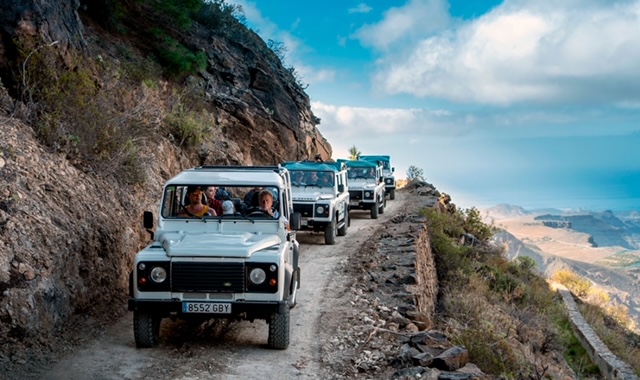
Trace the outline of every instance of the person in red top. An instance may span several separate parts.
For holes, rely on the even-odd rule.
[[[210,186],[206,188],[205,194],[207,198],[209,207],[213,209],[215,211],[215,215],[221,215],[223,214],[222,207],[222,202],[218,199],[214,198],[217,192],[217,187],[215,186]]]

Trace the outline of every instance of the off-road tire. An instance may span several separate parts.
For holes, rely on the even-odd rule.
[[[389,195],[390,193],[390,200],[394,200],[395,198],[395,190],[397,189],[391,189]]]
[[[338,233],[337,231],[338,236],[345,236],[347,233],[348,226],[350,221],[349,218],[349,214],[350,213],[346,212],[344,218],[344,222],[342,226],[338,229]]]
[[[290,341],[290,309],[287,307],[285,313],[281,314],[275,313],[271,314],[269,318],[269,327],[268,344],[269,348],[283,350],[288,348]]]
[[[371,210],[371,219],[377,219],[378,217],[378,209],[377,204],[373,204],[371,207],[370,212]]]
[[[137,348],[149,348],[158,346],[161,317],[152,314],[147,312],[134,311],[134,319],[133,323],[134,329],[134,336]]]
[[[333,245],[335,244],[336,236],[336,221],[335,217],[333,217],[330,223],[326,225],[324,233],[325,240],[325,244],[329,245]]]
[[[382,205],[380,206],[378,212],[379,210],[379,214],[384,214],[384,209],[386,206],[386,197],[383,197],[382,201]]]

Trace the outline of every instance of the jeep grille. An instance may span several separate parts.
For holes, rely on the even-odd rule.
[[[300,213],[302,217],[309,217],[313,216],[313,211],[314,205],[312,204],[294,204],[294,212],[298,212]]]
[[[216,263],[200,262],[196,263],[190,262],[173,262],[171,272],[172,280],[172,292],[243,292],[245,283],[245,268],[243,263]]]
[[[353,200],[361,200],[363,197],[363,192],[359,190],[355,191],[351,190],[349,190],[350,199]]]

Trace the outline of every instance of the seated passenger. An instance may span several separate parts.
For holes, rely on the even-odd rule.
[[[226,200],[222,203],[221,208],[222,206],[222,215],[234,215],[236,214],[235,209],[235,207],[232,201],[230,200]]]
[[[333,187],[333,174],[329,172],[324,172],[326,173],[322,173],[322,175],[318,184],[319,185],[323,187]]]
[[[292,184],[298,186],[303,186],[305,185],[304,176],[303,172],[299,171],[296,171],[292,173]]]
[[[208,206],[202,203],[203,199],[203,192],[202,187],[198,186],[189,186],[187,190],[187,197],[190,203],[182,209],[178,216],[183,217],[193,217],[214,216],[216,215],[215,211]]]
[[[314,171],[310,172],[306,173],[305,184],[309,186],[314,186],[318,184],[318,176],[316,172]]]
[[[215,215],[221,215],[222,213],[222,202],[218,199],[216,197],[217,191],[218,193],[218,188],[215,186],[210,186],[206,188],[205,194],[207,197],[207,199],[209,207],[215,211]]]
[[[244,202],[247,206],[249,208],[254,207],[258,207],[257,200],[257,196],[256,194],[260,192],[262,189],[262,187],[255,187],[247,193],[246,194],[244,198]]]

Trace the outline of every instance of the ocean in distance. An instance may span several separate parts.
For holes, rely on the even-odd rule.
[[[587,210],[597,212],[608,210],[618,212],[640,211],[640,171],[632,170],[591,170],[575,172],[557,172],[539,173],[530,176],[519,173],[519,175],[478,178],[474,181],[458,181],[448,192],[446,188],[438,189],[450,194],[454,203],[459,207],[466,208],[474,207],[479,208],[488,208],[500,204],[507,204],[521,207],[527,210],[554,208],[562,210]]]

